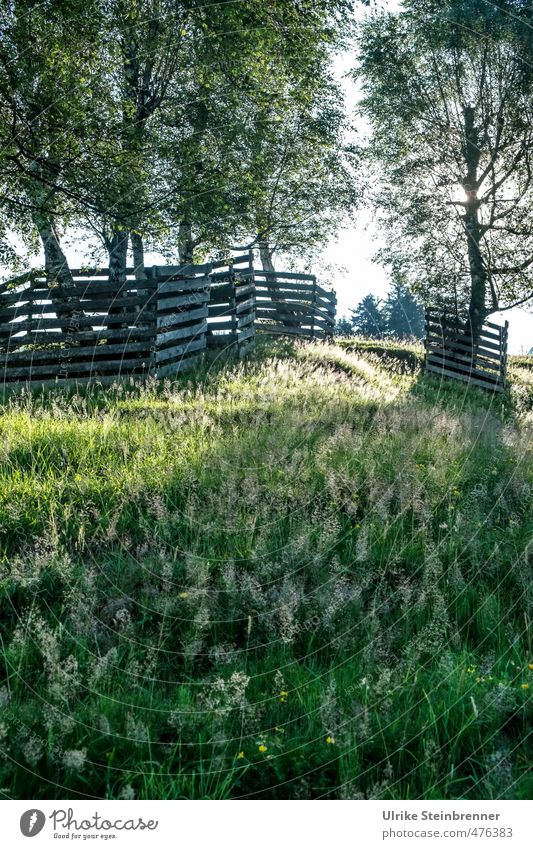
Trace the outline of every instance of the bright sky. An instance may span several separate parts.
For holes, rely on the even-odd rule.
[[[373,262],[372,258],[380,244],[379,237],[368,213],[362,213],[358,218],[357,225],[344,228],[335,243],[328,246],[322,256],[324,263],[333,267],[332,276],[329,281],[336,289],[338,301],[338,315],[347,314],[366,294],[371,293],[380,298],[384,297],[389,287],[386,270],[381,266]],[[506,319],[509,323],[509,353],[514,354],[527,353],[533,346],[533,313],[520,309],[515,309],[493,315],[491,319],[503,323]],[[344,86],[347,108],[354,111],[359,98],[359,92],[353,81],[345,76],[354,65],[353,56],[348,53],[338,57],[335,69]],[[360,130],[365,131],[362,123]]]

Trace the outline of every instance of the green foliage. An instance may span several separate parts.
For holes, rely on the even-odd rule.
[[[533,396],[530,371],[513,365],[510,392],[503,398],[421,377],[414,345],[348,341],[344,345],[266,343],[249,364],[212,362],[176,383],[14,395],[1,408],[0,500],[2,700],[0,785],[11,797],[204,798],[529,798],[532,659],[524,625],[531,616],[530,556],[533,477],[527,422]]]
[[[353,330],[356,334],[370,338],[380,338],[385,334],[386,326],[380,303],[376,297],[371,294],[367,294],[361,301],[355,309],[351,313],[351,322]]]
[[[354,334],[369,338],[382,339],[388,337],[398,339],[422,338],[424,334],[424,314],[423,307],[413,296],[408,288],[397,282],[389,292],[384,302],[380,302],[372,294],[366,295],[351,313],[351,318],[342,317],[336,325],[336,334],[340,336]]]
[[[332,51],[347,30],[342,18],[352,6],[344,0],[326,0],[316,3],[274,0],[267,10],[259,1],[201,5],[162,0],[122,0],[79,2],[18,0],[9,7],[0,42],[0,62],[7,71],[0,80],[0,182],[5,203],[0,233],[6,232],[4,254],[9,260],[7,233],[12,230],[24,240],[44,216],[57,235],[67,227],[98,237],[108,252],[131,232],[171,257],[185,252],[223,250],[239,239],[254,240],[260,227],[279,249],[294,251],[328,238],[336,216],[354,200],[343,155],[342,110],[329,73]]]
[[[424,310],[422,306],[413,296],[410,290],[400,282],[396,282],[387,296],[382,308],[384,317],[387,335],[400,339],[416,338],[421,339],[424,334]]]
[[[492,4],[468,0],[462,2],[419,0],[404,3],[399,13],[379,13],[366,19],[360,30],[357,75],[364,91],[362,109],[372,128],[367,156],[374,175],[368,187],[369,203],[375,206],[388,241],[379,258],[393,266],[423,299],[452,310],[476,312],[476,321],[492,311],[531,299],[533,242],[531,215],[533,145],[531,108],[533,91],[530,2]]]

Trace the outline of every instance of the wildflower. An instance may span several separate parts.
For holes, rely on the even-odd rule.
[[[529,689],[529,684],[527,683],[522,683],[521,686],[521,688],[525,690]]]
[[[335,739],[333,736],[329,735],[326,739],[326,744],[330,745],[334,745],[335,743]]]
[[[288,692],[286,691],[280,691],[279,695],[280,697],[280,702],[285,703],[287,700]]]
[[[131,784],[126,784],[122,789],[119,794],[119,798],[125,800],[131,800],[135,799],[135,792]]]
[[[86,748],[81,750],[68,750],[63,753],[63,764],[67,769],[78,770],[82,769],[86,760]]]
[[[529,663],[528,665],[528,669],[533,671],[533,663]]]
[[[460,496],[460,492],[458,488],[454,488],[452,491],[452,495],[456,498]]]
[[[265,753],[267,750],[267,746],[263,745],[265,744],[260,744],[258,747],[258,751],[261,753]]]
[[[244,757],[244,751],[240,751],[236,756],[236,759],[243,759]]]
[[[439,529],[448,529],[448,524],[445,522],[443,522],[439,524]]]
[[[180,598],[184,598],[188,597],[189,593],[187,592],[183,592],[179,593],[179,595]]]

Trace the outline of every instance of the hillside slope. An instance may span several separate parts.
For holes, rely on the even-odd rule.
[[[533,651],[530,640],[533,465],[531,455],[533,373],[526,359],[513,365],[509,392],[502,398],[421,376],[418,351],[407,346],[386,350],[346,340],[336,345],[265,343],[248,364],[217,360],[175,384],[13,396],[0,409],[0,562],[1,648],[3,652],[0,785],[5,795],[20,798],[112,797],[117,798],[530,798]]]

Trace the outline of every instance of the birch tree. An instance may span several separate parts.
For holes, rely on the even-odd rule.
[[[476,339],[484,320],[490,313],[530,302],[533,294],[533,98],[531,4],[520,0],[495,5],[473,0],[458,2],[426,0],[407,1],[401,12],[372,14],[361,28],[358,39],[359,63],[356,73],[363,87],[362,111],[372,128],[367,154],[373,177],[368,195],[385,231],[387,244],[380,256],[395,266],[429,302],[453,305],[464,315]]]

